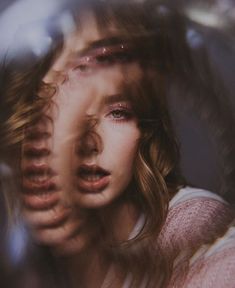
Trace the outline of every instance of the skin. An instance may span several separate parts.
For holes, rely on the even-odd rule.
[[[25,219],[31,227],[35,240],[52,248],[55,254],[70,255],[68,263],[71,280],[75,288],[77,282],[86,283],[87,287],[100,287],[96,284],[102,282],[109,265],[104,259],[98,242],[94,243],[99,231],[94,216],[95,211],[99,211],[102,217],[110,220],[107,226],[118,242],[127,239],[138,217],[138,211],[132,204],[119,200],[122,194],[130,192],[128,188],[133,175],[133,169],[140,133],[137,124],[137,120],[132,110],[131,104],[124,95],[122,89],[123,83],[131,85],[140,80],[143,74],[137,62],[125,63],[117,62],[96,64],[84,70],[78,65],[79,59],[83,59],[85,50],[87,55],[92,51],[91,44],[105,37],[98,29],[93,16],[89,14],[81,20],[82,26],[66,40],[64,49],[53,66],[44,79],[45,83],[56,83],[58,88],[52,100],[52,104],[43,114],[53,119],[53,124],[45,117],[26,131],[26,139],[22,148],[23,157],[21,165],[23,173],[22,206]],[[94,191],[85,192],[77,185],[80,180],[76,172],[81,165],[96,165],[108,172],[105,187]],[[48,149],[48,153],[42,154],[38,157],[26,157],[32,147],[38,149]],[[37,169],[44,166],[42,174],[28,177],[26,173],[32,166]],[[90,279],[86,263],[89,267],[92,259],[96,274]],[[45,137],[29,137],[33,131],[40,131]],[[109,35],[113,35],[118,32],[112,27]],[[82,272],[77,278],[78,266]]]

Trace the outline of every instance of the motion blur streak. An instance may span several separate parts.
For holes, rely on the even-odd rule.
[[[184,9],[186,17],[187,17],[194,22],[207,27],[219,29],[225,29],[233,26],[235,21],[235,12],[234,1],[230,0],[225,0],[221,1],[213,1],[213,4],[207,2],[209,1],[190,1],[189,4],[185,5]]]
[[[40,1],[34,0],[20,0],[7,7],[0,15],[0,60],[6,57],[11,59],[16,57],[21,58],[23,54],[27,58],[27,53],[32,54],[37,57],[43,57],[49,50],[54,38],[59,34],[68,33],[73,26],[73,22],[68,11],[64,9],[62,0],[54,0],[48,1],[44,0]]]

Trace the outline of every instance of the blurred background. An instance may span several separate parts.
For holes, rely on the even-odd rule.
[[[235,0],[185,0],[159,1],[155,0],[155,19],[163,18],[168,21],[169,35],[171,42],[170,53],[175,65],[175,73],[168,78],[168,97],[171,114],[181,149],[181,168],[188,182],[192,185],[212,191],[221,195],[234,206],[235,202],[235,112],[235,78]],[[74,23],[70,12],[76,5],[76,1],[50,0],[0,0],[0,62],[5,63],[13,58],[21,64],[44,56],[49,50],[54,40],[69,33]],[[20,264],[24,256],[27,238],[23,224],[19,222],[17,227],[6,235],[6,208],[0,192],[0,234],[7,238],[0,246],[0,287],[11,287],[9,280],[12,272],[11,267],[18,267],[17,273],[20,273]],[[5,189],[5,183],[10,181],[12,175],[9,169],[1,162],[0,167],[0,178],[1,190]],[[189,52],[187,56],[182,54],[182,50],[178,43],[179,37],[183,37]],[[180,23],[179,33],[174,33],[179,21]]]

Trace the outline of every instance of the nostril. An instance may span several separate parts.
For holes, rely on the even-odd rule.
[[[102,150],[102,144],[100,136],[97,133],[93,132],[86,132],[79,140],[77,144],[77,147],[76,152],[81,156],[87,156],[97,154]]]

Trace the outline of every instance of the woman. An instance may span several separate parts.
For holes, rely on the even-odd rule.
[[[165,58],[169,43],[164,29],[164,23],[159,22],[160,33],[150,16],[151,4],[143,9],[142,4],[89,2],[81,6],[74,15],[77,25],[70,35],[56,45],[48,55],[24,71],[5,67],[3,87],[4,95],[2,104],[6,110],[5,125],[2,129],[5,142],[11,145],[4,157],[8,163],[19,171],[20,201],[23,216],[35,241],[49,249],[56,271],[61,271],[66,287],[148,287],[210,287],[203,281],[211,281],[213,287],[220,287],[226,281],[226,287],[233,287],[233,269],[229,265],[234,259],[226,256],[234,255],[234,245],[225,250],[225,269],[231,268],[228,274],[214,275],[215,266],[210,261],[221,255],[220,249],[211,251],[212,243],[225,232],[233,217],[229,207],[218,197],[208,192],[186,187],[178,167],[179,160],[178,149],[169,118],[165,96],[165,78],[172,65]],[[19,160],[17,168],[15,154]],[[208,253],[214,257],[209,258]]]

